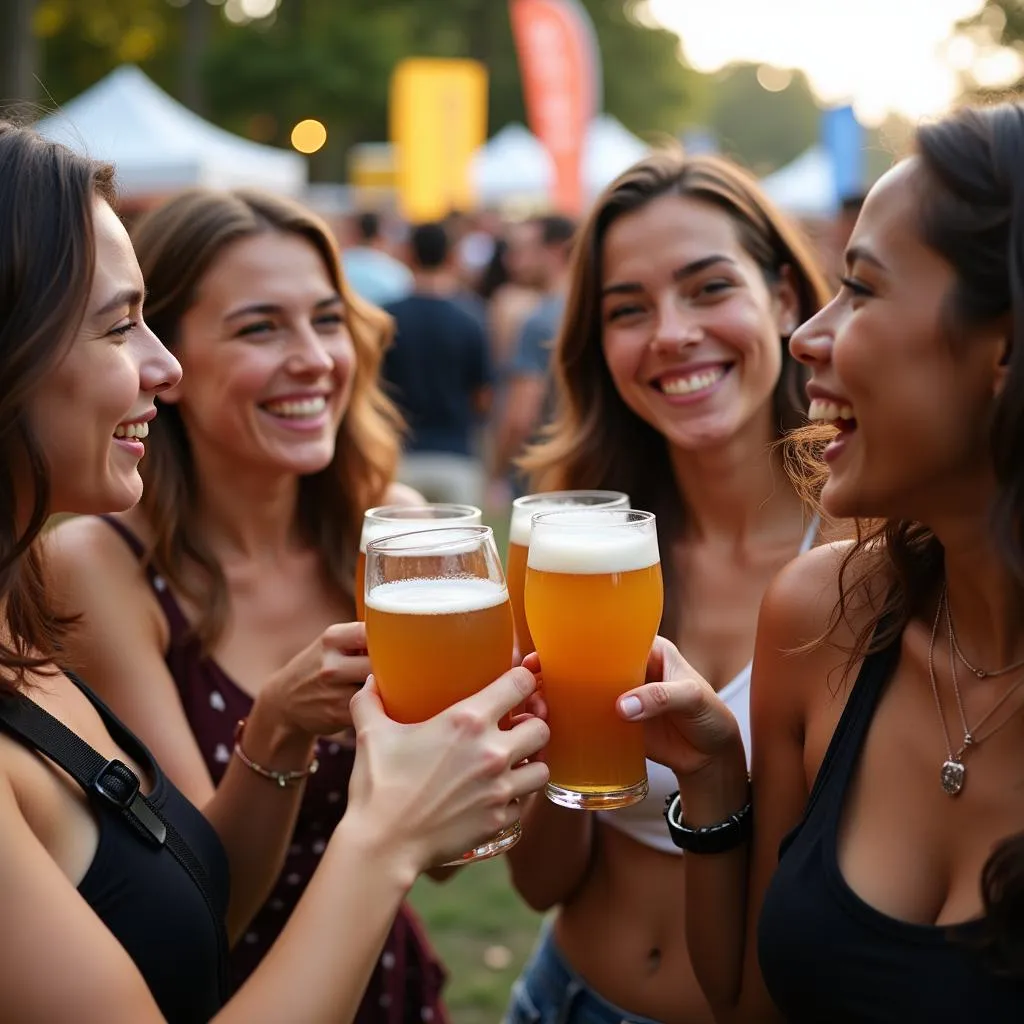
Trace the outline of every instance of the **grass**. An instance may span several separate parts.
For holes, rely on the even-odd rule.
[[[505,860],[500,857],[461,868],[449,881],[440,884],[423,877],[411,893],[411,902],[424,921],[431,939],[449,972],[444,998],[454,1024],[499,1024],[507,1003],[510,989],[532,950],[542,918],[528,908],[512,889]],[[485,520],[494,530],[496,544],[503,561],[508,538],[509,514],[490,516]]]
[[[423,877],[414,888],[410,900],[424,921],[431,939],[449,972],[445,1000],[454,1024],[499,1024],[508,999],[510,989],[533,947],[542,917],[528,909],[511,887],[504,859],[500,857],[462,868],[445,883],[436,883]]]

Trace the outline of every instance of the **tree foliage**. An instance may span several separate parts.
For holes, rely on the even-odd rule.
[[[229,21],[224,0],[36,0],[33,28],[40,44],[38,74],[47,94],[56,104],[68,100],[121,62],[136,63],[169,92],[227,128],[267,142],[286,145],[291,126],[301,118],[316,117],[329,126],[329,146],[313,163],[317,177],[339,177],[344,171],[344,152],[352,142],[386,139],[388,86],[395,63],[407,56],[473,57],[486,63],[490,79],[490,130],[524,118],[521,86],[506,0],[281,0],[273,15],[241,25]],[[605,109],[637,134],[676,133],[694,118],[701,101],[701,77],[682,63],[678,37],[645,21],[642,0],[580,0],[592,18],[603,57]]]

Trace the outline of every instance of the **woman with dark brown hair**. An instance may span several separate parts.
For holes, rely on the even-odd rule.
[[[178,387],[181,368],[142,320],[143,278],[126,232],[113,210],[113,170],[0,121],[0,901],[4,942],[0,965],[0,1019],[7,1021],[239,1022],[272,1024],[352,1020],[395,913],[419,872],[462,851],[516,819],[516,800],[544,784],[546,769],[520,763],[543,745],[548,729],[535,719],[501,730],[497,722],[534,690],[535,680],[523,669],[510,672],[470,700],[419,726],[398,726],[385,716],[372,683],[351,699],[351,715],[360,740],[344,822],[328,831],[316,876],[272,952],[228,1002],[225,915],[230,904],[259,905],[258,879],[272,877],[302,790],[276,758],[310,750],[305,724],[324,716],[290,709],[273,725],[267,716],[246,737],[246,754],[285,784],[272,786],[236,756],[204,816],[180,793],[145,747],[63,662],[72,626],[50,610],[37,548],[46,519],[55,513],[117,513],[137,503],[143,489],[138,467],[158,396]],[[239,840],[249,842],[250,875],[228,880]],[[149,667],[143,660],[135,675],[142,691]],[[215,827],[234,820],[223,844]]]
[[[415,493],[392,483],[399,451],[397,413],[378,385],[378,368],[392,328],[388,317],[351,294],[342,277],[335,245],[325,224],[292,200],[252,191],[191,190],[142,216],[131,233],[147,284],[146,319],[183,365],[183,381],[160,396],[161,415],[148,432],[141,504],[116,518],[79,519],[58,529],[52,555],[65,613],[80,616],[83,628],[70,637],[69,657],[112,708],[150,745],[171,778],[198,807],[208,807],[235,753],[251,759],[258,728],[277,730],[282,720],[299,727],[305,740],[289,751],[276,751],[271,767],[298,773],[318,758],[299,806],[270,783],[258,817],[217,809],[212,819],[228,846],[237,890],[270,897],[260,905],[234,899],[230,912],[233,983],[242,984],[284,929],[344,809],[354,750],[339,732],[351,725],[347,702],[369,673],[363,624],[355,621],[354,572],[364,511],[371,507],[416,499]],[[357,1019],[398,1024],[411,1014],[443,1021],[443,970],[410,908],[401,909]],[[253,866],[249,839],[267,828],[294,833],[272,877],[263,859]]]
[[[787,354],[786,340],[798,323],[816,313],[825,299],[825,286],[802,235],[769,202],[746,172],[725,160],[656,151],[623,174],[601,195],[577,242],[567,307],[554,355],[558,414],[545,439],[523,459],[537,490],[606,489],[628,492],[633,506],[657,513],[666,602],[660,633],[683,645],[742,723],[746,721],[757,607],[773,574],[816,540],[818,522],[786,477],[776,442],[786,429],[804,421],[800,366]],[[598,815],[563,809],[538,795],[523,815],[524,838],[509,857],[514,885],[534,909],[560,908],[514,991],[508,1019],[513,1024],[550,1018],[568,1022],[660,1021],[675,1024],[709,1021],[712,1015],[693,973],[684,933],[678,926],[686,906],[682,861],[664,826],[664,801],[676,783],[665,767],[648,763],[649,796],[638,805]]]
[[[765,596],[758,625],[752,704],[754,752],[750,782],[736,721],[713,690],[666,642],[652,657],[650,679],[667,680],[621,697],[620,712],[647,723],[648,753],[673,769],[681,792],[668,817],[685,856],[686,924],[698,976],[720,1022],[1021,1021],[1024,1005],[1024,533],[1024,104],[964,110],[918,131],[916,153],[885,175],[868,195],[846,250],[843,287],[832,302],[792,336],[791,351],[810,371],[811,427],[795,449],[798,482],[819,485],[821,506],[830,515],[858,518],[857,539],[811,552],[782,571]]]

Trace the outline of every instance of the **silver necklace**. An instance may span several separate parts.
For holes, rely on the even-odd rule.
[[[997,677],[1024,668],[1024,659],[996,670],[987,670],[976,667],[965,657],[956,638],[952,620],[952,616],[947,593],[945,598],[946,610],[946,615],[948,623],[952,650],[963,665],[978,678]]]
[[[942,766],[940,774],[940,782],[944,791],[951,796],[959,795],[965,783],[966,769],[964,758],[971,747],[976,746],[993,735],[1007,722],[1008,718],[984,735],[976,735],[967,724],[965,711],[956,673],[956,641],[949,609],[947,589],[944,583],[939,599],[929,645],[928,660],[929,677],[947,749],[947,757]],[[950,644],[949,658],[953,687],[963,733],[963,740],[958,750],[954,753],[939,694],[934,664],[934,650],[940,620],[945,610]],[[975,726],[975,732],[1024,684],[1023,676],[988,711]]]

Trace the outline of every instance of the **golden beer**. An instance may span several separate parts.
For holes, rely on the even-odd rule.
[[[519,498],[513,502],[506,565],[506,575],[514,623],[516,640],[520,657],[524,657],[535,649],[525,610],[524,593],[528,548],[530,540],[532,518],[536,513],[574,507],[599,508],[629,508],[629,496],[622,492],[606,491],[569,490],[565,491],[544,492]]]
[[[389,716],[402,723],[422,722],[477,692],[510,669],[513,641],[512,620],[506,588],[490,580],[477,578],[402,579],[373,588],[366,605],[367,641],[381,697]]]
[[[534,520],[526,574],[525,602],[528,621],[540,656],[551,737],[545,755],[550,772],[548,798],[566,806],[593,809],[627,806],[646,797],[647,789],[643,726],[625,721],[617,714],[616,699],[626,690],[643,682],[648,656],[662,616],[663,589],[654,519],[648,512],[588,512],[542,515]]]
[[[513,652],[513,626],[508,594],[491,528],[478,525],[436,528],[370,540],[366,552],[366,634],[371,664],[385,709],[391,717],[402,723],[422,722],[480,691],[511,668]],[[522,834],[518,821],[451,863],[460,864],[491,857],[512,847]]]
[[[436,503],[418,506],[383,506],[369,509],[364,516],[355,576],[355,592],[356,618],[360,621],[365,620],[365,578],[367,545],[373,540],[388,536],[431,529],[438,526],[461,525],[476,525],[481,523],[482,515],[481,510],[475,506],[446,503]]]

